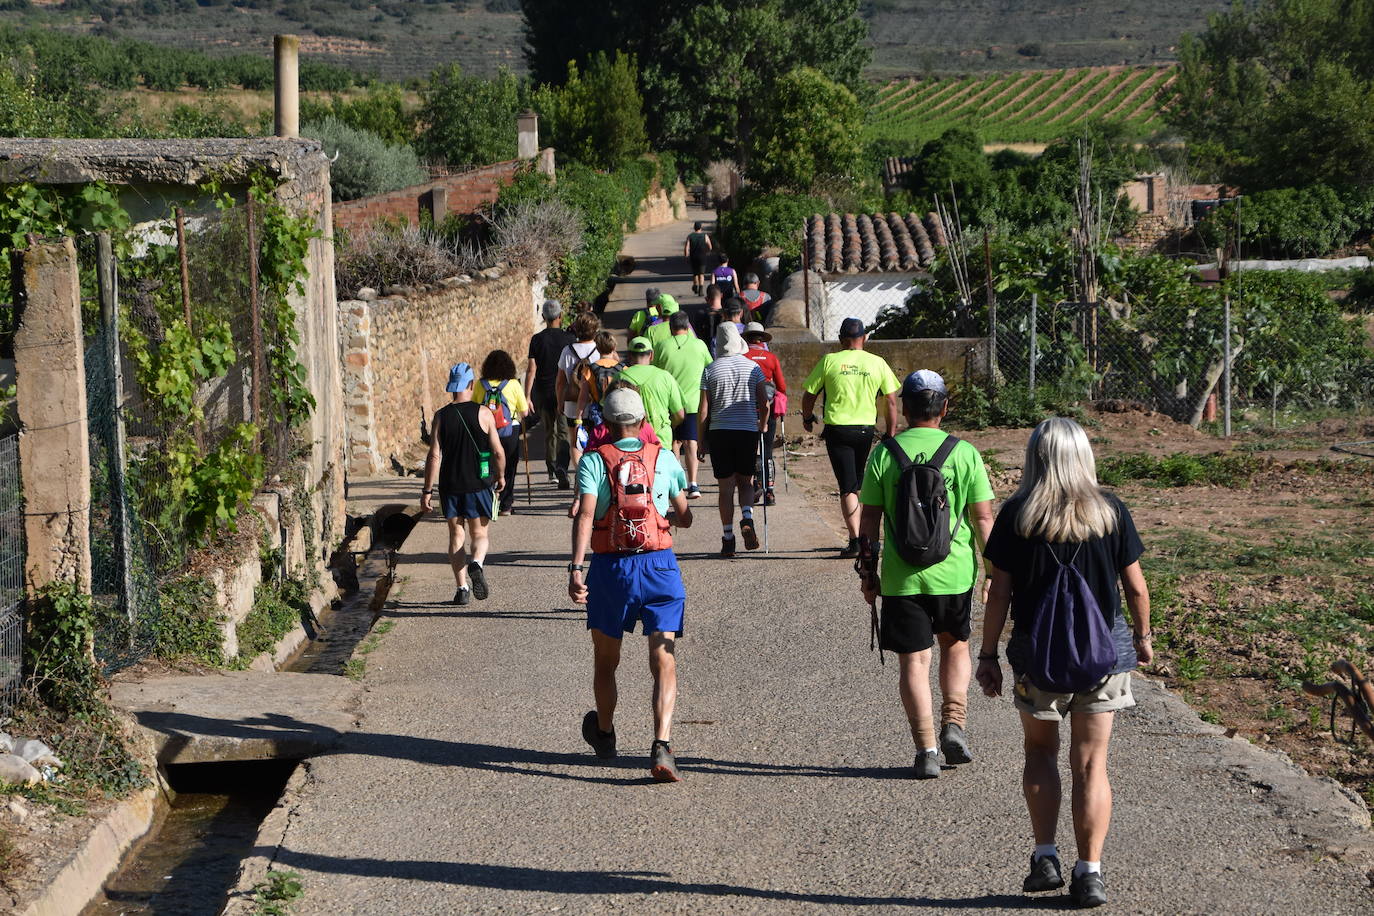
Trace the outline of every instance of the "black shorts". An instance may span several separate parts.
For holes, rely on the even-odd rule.
[[[689,258],[691,269],[692,276],[704,275],[706,259],[705,255],[691,254]]]
[[[736,475],[753,475],[760,438],[759,433],[739,430],[708,430],[706,434],[709,453],[714,479],[721,480]]]
[[[898,653],[918,652],[931,648],[936,633],[950,634],[962,642],[970,638],[971,600],[972,591],[959,595],[929,595],[883,596],[881,600],[880,631],[880,647]]]
[[[874,426],[825,426],[822,436],[826,443],[827,452],[838,487],[841,494],[857,493],[860,489],[875,430]]]

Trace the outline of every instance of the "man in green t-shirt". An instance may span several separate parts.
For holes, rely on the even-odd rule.
[[[685,401],[675,377],[666,371],[651,365],[654,350],[646,337],[636,337],[630,342],[628,364],[621,372],[621,378],[632,382],[637,386],[645,407],[645,419],[665,444],[672,442],[672,429],[682,421],[685,414]]]
[[[701,494],[697,481],[699,462],[696,445],[698,439],[697,408],[699,401],[702,373],[713,360],[705,343],[692,333],[689,316],[682,310],[669,317],[670,335],[654,345],[653,365],[663,369],[675,378],[683,395],[686,413],[683,419],[671,433],[674,453],[680,448],[688,479],[687,495],[689,499],[699,499]]]
[[[890,366],[881,357],[865,351],[866,331],[861,319],[850,317],[842,322],[839,333],[842,349],[828,354],[817,363],[806,380],[802,408],[804,428],[811,433],[816,419],[813,411],[818,395],[824,392],[825,401],[822,436],[839,490],[842,513],[850,540],[839,556],[850,558],[858,555],[859,533],[859,492],[863,471],[873,442],[879,399],[884,401],[885,437],[892,435],[897,427],[896,393],[900,386]]]
[[[970,666],[969,645],[972,590],[978,575],[978,560],[993,525],[992,490],[980,453],[969,442],[958,441],[941,467],[949,502],[952,537],[946,559],[921,569],[908,564],[893,547],[899,464],[886,446],[875,450],[868,462],[861,491],[860,587],[870,605],[881,594],[880,646],[898,654],[900,665],[899,691],[916,747],[915,774],[919,779],[939,776],[938,753],[943,752],[947,765],[971,761],[965,731]],[[917,370],[904,379],[901,390],[904,415],[910,428],[895,436],[894,443],[914,462],[930,460],[948,437],[939,427],[948,410],[948,394],[942,378],[931,370]],[[932,643],[938,638],[940,646],[941,731],[936,747],[929,676]],[[876,564],[880,531],[882,539],[880,575]],[[986,601],[986,584],[980,596]]]

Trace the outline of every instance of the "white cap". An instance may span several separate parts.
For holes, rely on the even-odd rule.
[[[605,421],[618,424],[629,424],[643,420],[645,415],[643,400],[638,392],[628,388],[619,388],[606,395],[602,402],[602,410]]]

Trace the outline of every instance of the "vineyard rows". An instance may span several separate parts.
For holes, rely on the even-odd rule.
[[[921,80],[896,81],[881,88],[870,117],[868,130],[870,137],[910,140],[929,140],[959,125],[977,130],[984,142],[1050,142],[1078,124],[1097,120],[1121,123],[1142,135],[1162,127],[1161,110],[1167,88],[1173,82],[1173,69],[1154,67],[1093,67],[1064,70],[1045,70]]]

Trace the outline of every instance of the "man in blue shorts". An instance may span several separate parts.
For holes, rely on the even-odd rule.
[[[568,594],[575,603],[586,604],[594,654],[594,691],[596,707],[583,718],[582,735],[600,759],[617,756],[613,719],[617,700],[616,671],[619,664],[623,637],[640,622],[648,643],[653,686],[654,739],[650,751],[650,773],[656,782],[677,782],[680,778],[670,746],[671,725],[676,696],[675,638],[683,632],[685,592],[672,544],[668,515],[671,504],[677,527],[689,528],[693,519],[686,497],[686,478],[681,466],[669,450],[641,442],[637,436],[644,418],[644,404],[638,392],[627,388],[611,391],[602,402],[604,418],[614,442],[586,452],[577,471],[577,513],[574,520]],[[592,554],[589,567],[583,563],[590,548]]]

